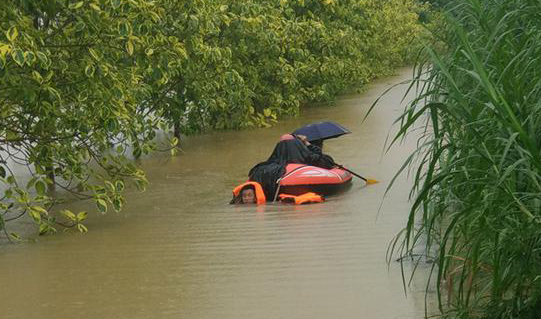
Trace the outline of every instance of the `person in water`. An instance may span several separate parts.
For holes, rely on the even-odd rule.
[[[294,163],[316,166],[328,169],[332,168],[336,165],[333,159],[328,155],[322,153],[321,148],[310,143],[304,135],[299,135],[295,136],[290,134],[283,134],[270,156],[267,160],[256,165],[249,171],[249,180],[256,182],[262,186],[266,198],[273,200],[277,187],[277,182],[285,173],[287,164]]]
[[[233,197],[229,204],[263,204],[266,202],[266,198],[263,189],[259,183],[253,181],[249,181],[236,187],[233,191]]]
[[[253,187],[247,187],[241,191],[241,200],[243,204],[252,204],[256,203],[256,198],[255,191]]]

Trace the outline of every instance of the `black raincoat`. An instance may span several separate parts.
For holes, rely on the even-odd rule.
[[[297,139],[281,141],[277,143],[271,155],[267,160],[256,165],[249,171],[249,180],[258,182],[263,188],[267,201],[272,201],[275,195],[278,179],[283,176],[286,170],[286,165],[290,163],[295,163],[304,164],[321,167],[329,169],[336,165],[331,157],[322,153],[321,148],[312,144],[307,147],[304,143]]]

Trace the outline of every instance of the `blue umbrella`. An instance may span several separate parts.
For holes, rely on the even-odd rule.
[[[350,133],[350,131],[342,126],[336,123],[328,121],[323,122],[311,123],[296,130],[291,134],[298,135],[305,135],[309,141],[322,140],[339,137],[339,136]]]

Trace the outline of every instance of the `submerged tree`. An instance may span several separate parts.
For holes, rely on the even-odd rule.
[[[52,0],[46,1],[8,0],[0,10],[0,90],[0,175],[3,191],[0,206],[0,229],[5,227],[5,222],[27,213],[39,224],[40,234],[54,231],[57,220],[49,211],[55,201],[46,191],[53,186],[69,191],[80,198],[93,198],[101,212],[111,205],[117,211],[123,204],[121,193],[127,179],[132,179],[142,188],[145,184],[145,174],[129,162],[124,152],[131,146],[135,154],[151,150],[149,142],[154,132],[154,123],[137,112],[140,103],[147,99],[152,89],[147,82],[160,62],[182,58],[170,43],[168,38],[157,33],[151,26],[160,23],[163,9],[147,1],[68,1]],[[74,214],[64,209],[63,216],[84,232],[85,228],[81,223],[86,213]],[[13,170],[17,166],[28,168],[31,178],[23,183]]]

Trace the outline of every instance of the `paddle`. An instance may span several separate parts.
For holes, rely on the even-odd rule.
[[[354,172],[350,170],[339,164],[337,164],[335,163],[337,167],[338,167],[346,171],[347,171],[353,175],[360,178],[365,181],[367,185],[378,183],[379,181],[373,179],[369,179],[365,178]]]

